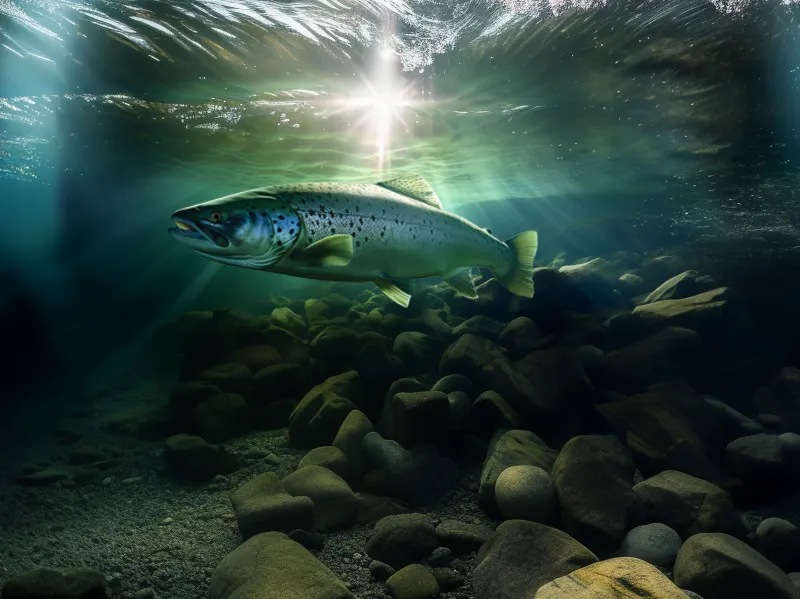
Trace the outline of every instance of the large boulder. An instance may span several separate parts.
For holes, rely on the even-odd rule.
[[[228,440],[244,433],[249,428],[248,417],[248,405],[242,396],[233,394],[218,394],[206,400],[195,407],[192,412],[192,430],[211,443],[217,443]]]
[[[544,585],[535,595],[534,599],[687,599],[687,595],[655,567],[641,560],[628,557],[620,557],[589,565]]]
[[[441,358],[445,345],[441,340],[434,336],[415,331],[407,331],[401,333],[395,338],[392,351],[398,357],[407,365],[412,373],[421,373],[437,366]]]
[[[218,564],[211,577],[209,599],[356,599],[343,582],[305,548],[282,533],[271,532],[254,536],[237,547]]]
[[[508,467],[500,473],[495,485],[495,496],[498,510],[505,519],[521,519],[551,525],[555,522],[558,511],[556,489],[549,474],[537,466],[521,465]]]
[[[684,544],[678,554],[674,572],[674,580],[677,585],[697,593],[705,599],[729,599],[733,597],[768,599],[796,599],[795,589],[790,579],[780,568],[743,542],[731,536],[721,533],[705,533],[692,536]]]
[[[736,511],[728,492],[706,481],[678,471],[665,471],[634,486],[634,490],[642,500],[651,521],[661,522],[671,527],[684,539],[699,533],[712,532],[721,532],[743,537],[745,533],[743,521]]]
[[[760,523],[756,531],[754,546],[760,553],[780,567],[786,572],[800,572],[800,529],[789,521],[779,518],[767,518]]]
[[[547,526],[522,520],[507,520],[498,527],[495,533],[479,551],[473,576],[473,592],[482,599],[512,599],[533,597],[539,588],[549,582],[597,561],[597,557],[585,547],[561,531]]]
[[[633,479],[636,467],[630,455],[617,439],[594,436],[580,436],[572,439],[564,446],[554,464],[552,473],[558,496],[565,531],[596,553],[607,553],[617,548],[629,530],[645,522],[646,516],[644,507],[639,497],[633,490]]]
[[[701,478],[713,480],[723,478],[719,464],[723,457],[722,447],[736,436],[728,420],[720,417],[719,410],[704,401],[702,396],[687,385],[679,383],[661,383],[644,392],[625,398],[601,404],[596,407],[618,438],[625,439],[627,446],[632,453],[638,467],[646,476],[656,474],[665,470],[678,470]]]
[[[223,448],[207,443],[202,437],[180,434],[167,439],[164,455],[167,466],[175,477],[186,481],[199,482],[207,481],[219,474],[227,474],[237,469],[239,464],[238,458],[226,452]]]

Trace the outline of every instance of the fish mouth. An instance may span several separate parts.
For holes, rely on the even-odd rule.
[[[216,247],[224,249],[230,246],[230,241],[223,235],[215,229],[200,222],[191,221],[174,215],[172,218],[175,227],[169,229],[170,235],[178,240],[188,242],[193,245],[198,245],[211,244]]]

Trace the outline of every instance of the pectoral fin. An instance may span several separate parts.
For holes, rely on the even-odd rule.
[[[464,268],[455,271],[447,276],[443,277],[445,282],[463,296],[473,299],[477,298],[478,296],[472,277],[472,269],[468,268]]]
[[[411,293],[413,285],[410,281],[400,280],[384,277],[375,280],[375,283],[384,294],[390,299],[403,307],[408,307],[411,297]]]
[[[295,260],[311,266],[343,267],[348,265],[352,259],[354,250],[352,236],[347,234],[338,234],[325,237],[309,245],[295,256]]]

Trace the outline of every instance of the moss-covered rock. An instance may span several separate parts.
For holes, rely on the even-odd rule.
[[[430,518],[421,514],[400,514],[386,517],[377,522],[366,545],[366,552],[372,558],[388,564],[394,568],[399,569],[427,557],[438,545],[438,540],[435,528]]]
[[[482,599],[499,599],[533,597],[540,587],[553,580],[596,562],[598,558],[582,545],[561,531],[547,526],[522,520],[508,520],[499,525],[495,533],[479,551],[473,576],[473,592]]]
[[[789,577],[776,565],[740,540],[724,533],[702,533],[690,537],[684,544],[678,554],[675,565],[674,578],[677,585],[700,594],[705,599],[729,599],[733,597],[757,597],[761,599],[795,599],[795,589]]]
[[[305,496],[295,497],[286,491],[276,473],[268,472],[255,477],[231,493],[230,498],[241,535],[245,540],[257,534],[272,531],[290,532],[296,529],[312,530],[314,522],[314,505],[311,499]]]
[[[186,481],[200,482],[212,479],[216,474],[224,474],[237,470],[240,460],[235,456],[229,454],[219,447],[208,443],[200,437],[183,434],[178,434],[167,439],[164,455],[168,468],[175,477]]]
[[[331,532],[340,530],[349,526],[354,523],[357,513],[357,505],[355,495],[345,480],[327,468],[315,465],[310,465],[299,469],[293,473],[283,478],[281,484],[288,493],[296,497],[307,497],[312,500],[314,507],[314,527],[321,532]]]
[[[339,448],[332,446],[323,446],[310,450],[300,461],[297,468],[298,470],[309,466],[319,466],[330,470],[339,476],[344,479],[349,479],[349,474],[348,461],[346,456]]]
[[[635,465],[629,453],[616,439],[593,436],[580,436],[572,439],[562,448],[554,464],[552,473],[558,496],[565,531],[596,553],[608,553],[617,548],[629,530],[646,522],[645,510],[640,498],[632,489]]]
[[[343,582],[305,548],[282,533],[272,532],[254,536],[240,545],[223,559],[215,569],[211,577],[209,599],[287,599],[291,598],[314,599],[356,599]]]
[[[531,465],[539,467],[550,473],[556,458],[556,452],[551,449],[538,437],[531,431],[513,430],[496,435],[490,447],[483,465],[478,496],[478,501],[482,508],[492,513],[496,512],[495,491],[495,485],[500,473],[508,467],[520,465]]]
[[[431,571],[419,564],[411,564],[401,569],[389,577],[386,584],[394,599],[433,599],[439,595],[439,586],[437,581]]]
[[[634,490],[640,497],[651,521],[661,522],[671,527],[684,539],[698,533],[715,532],[728,533],[742,538],[745,533],[744,525],[734,506],[728,493],[709,482],[678,471],[665,471],[634,486]]]
[[[622,557],[599,562],[582,568],[542,586],[535,595],[536,599],[687,599],[687,595],[659,570],[644,561],[627,557]]]

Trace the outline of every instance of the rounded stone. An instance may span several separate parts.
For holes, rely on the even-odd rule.
[[[653,523],[636,527],[629,531],[623,541],[619,551],[619,556],[637,558],[664,569],[671,570],[683,541],[676,531],[663,523]]]
[[[555,519],[557,501],[555,487],[548,473],[540,467],[528,465],[519,465],[507,468],[500,474],[495,484],[495,493],[498,509],[503,516],[508,519],[520,519],[547,524]]]

